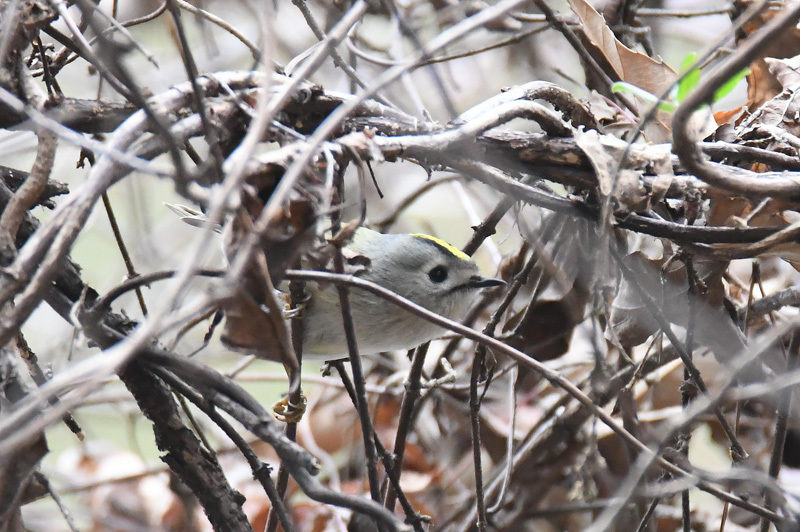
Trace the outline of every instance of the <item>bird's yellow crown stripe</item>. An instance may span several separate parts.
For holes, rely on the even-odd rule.
[[[429,235],[423,234],[412,234],[411,236],[415,237],[429,240],[433,242],[444,249],[449,252],[456,257],[462,260],[470,260],[469,256],[454,246],[445,241],[435,237]]]

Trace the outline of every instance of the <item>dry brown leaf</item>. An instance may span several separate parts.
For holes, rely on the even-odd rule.
[[[329,389],[322,392],[319,396],[314,398],[305,416],[308,421],[308,426],[315,445],[327,453],[332,454],[357,446],[361,440],[360,426],[357,412],[353,407],[350,397],[334,389]],[[300,431],[299,437],[300,443],[306,445],[304,431]]]
[[[337,524],[334,520],[334,510],[331,506],[324,505],[315,501],[307,500],[296,503],[292,506],[292,520],[297,530],[302,530],[310,532],[324,532],[330,530],[337,530]],[[257,527],[253,529],[259,530]]]
[[[790,225],[783,213],[793,206],[789,203],[780,199],[772,199],[765,203],[760,205],[757,211],[754,211],[754,206],[748,199],[732,197],[727,194],[711,190],[709,196],[711,207],[708,219],[708,225],[714,226],[783,227]]]
[[[280,281],[285,270],[293,264],[301,251],[309,246],[314,237],[313,224],[316,215],[314,205],[308,199],[294,199],[276,215],[271,230],[260,236],[260,246],[243,274],[239,289],[233,297],[222,304],[226,319],[221,339],[226,346],[253,354],[265,359],[281,362],[288,368],[295,368],[297,364],[289,339],[290,335],[282,313],[284,302],[279,302],[273,289]],[[255,185],[244,187],[241,196],[242,207],[235,214],[225,232],[225,253],[229,259],[235,255],[240,245],[254,229],[254,221],[261,215],[264,204],[261,193],[268,192],[273,183],[268,179],[261,189]],[[257,176],[250,181],[258,181]]]
[[[707,346],[723,356],[729,357],[738,352],[744,345],[744,337],[722,308],[724,289],[721,279],[724,264],[712,261],[703,261],[696,259],[694,265],[701,284],[698,288],[700,295],[696,300],[695,338],[699,344]],[[675,260],[665,268],[665,259],[651,260],[641,253],[636,252],[626,257],[626,263],[636,274],[639,285],[655,299],[658,309],[670,323],[683,327],[688,326],[688,288],[685,265]],[[639,345],[660,329],[651,309],[641,298],[637,287],[627,279],[623,279],[618,293],[611,306],[610,324],[623,346],[630,347]]]
[[[582,28],[586,35],[603,55],[621,80],[642,88],[655,95],[660,95],[667,90],[676,79],[676,72],[662,61],[657,61],[644,54],[632,50],[617,40],[613,33],[606,23],[604,18],[586,0],[568,0],[569,5],[582,24]]]
[[[763,104],[760,108],[744,121],[739,132],[739,137],[747,140],[753,138],[762,139],[766,138],[774,141],[768,146],[760,146],[773,151],[789,152],[797,155],[797,146],[800,142],[797,137],[800,136],[800,104],[797,100],[796,95],[797,86],[792,86],[782,91],[775,97]]]
[[[746,78],[748,83],[747,94],[753,108],[759,108],[766,102],[772,99],[782,91],[784,87],[769,67],[765,58],[782,58],[793,57],[800,54],[800,30],[794,28],[790,31],[785,31],[773,37],[767,45],[763,53],[764,57],[753,62],[750,66],[751,73]],[[778,3],[771,3],[763,10],[749,23],[744,26],[745,35],[750,36],[768,22],[796,4],[798,0],[792,0]]]
[[[630,131],[635,125],[631,117],[621,112],[620,108],[610,103],[608,99],[593,89],[589,96],[585,99],[584,103],[587,109],[597,122],[602,125],[605,132],[621,138]]]
[[[260,282],[256,279],[247,281],[243,289],[238,291],[235,297],[222,305],[226,318],[221,337],[222,342],[231,349],[254,354],[267,360],[284,362],[284,357],[288,350],[288,343],[289,333],[285,322],[282,316],[273,316],[264,310],[264,306],[255,299],[248,287]],[[275,298],[273,294],[267,295],[267,291],[260,291],[267,297]],[[278,309],[282,306],[275,299]]]
[[[743,108],[742,106],[731,110],[714,112],[713,116],[715,121],[718,126],[725,124],[732,123],[741,115]]]
[[[780,84],[773,76],[769,74],[769,70],[762,58],[752,63],[750,67],[750,73],[746,78],[748,87],[747,92],[748,100],[752,108],[758,108],[781,92],[781,88]]]
[[[569,5],[580,21],[586,47],[598,63],[604,66],[606,70],[610,68],[613,72],[609,74],[613,81],[619,80],[632,84],[658,96],[665,94],[677,77],[675,71],[665,63],[655,60],[644,54],[630,49],[617,39],[602,15],[584,0],[569,0]],[[654,120],[647,121],[642,131],[642,135],[648,142],[657,143],[671,141],[671,114],[657,110]],[[649,109],[650,105],[633,96],[628,94],[627,99],[634,101],[642,109]]]
[[[744,198],[730,197],[726,194],[716,191],[712,191],[709,196],[711,207],[709,217],[709,225],[721,225],[739,227],[772,227],[785,228],[798,221],[798,214],[795,210],[796,204],[780,199],[771,199],[764,203],[759,204],[757,208],[748,200]],[[773,256],[783,258],[797,270],[800,265],[800,243],[789,241],[772,247],[759,255],[763,258]]]
[[[630,212],[635,212],[645,205],[648,196],[640,179],[641,172],[627,168],[619,169],[620,162],[627,151],[628,143],[607,135],[601,135],[592,129],[591,131],[579,131],[575,133],[575,141],[587,156],[591,162],[596,174],[600,191],[603,196],[613,194],[623,208]]]
[[[660,155],[653,159],[652,166],[656,177],[651,186],[651,192],[649,200],[650,204],[652,205],[662,200],[666,195],[675,177],[671,156],[671,151],[667,145]]]
[[[128,451],[118,451],[105,442],[87,441],[83,446],[65,450],[59,459],[59,468],[72,482],[97,485],[81,494],[88,502],[93,522],[102,526],[102,530],[113,532],[137,529],[182,530],[187,510],[180,499],[170,487],[168,475],[153,475],[135,476],[146,472],[147,467],[140,457]],[[132,476],[130,480],[122,482],[108,482],[109,479],[122,478]]]
[[[769,68],[770,73],[774,75],[782,89],[800,85],[800,56],[795,56],[788,59],[765,58],[765,61]]]
[[[533,307],[520,313],[519,319],[512,319],[506,326],[513,326],[516,334],[510,337],[506,341],[509,345],[540,361],[552,360],[564,354],[569,348],[572,330],[583,318],[583,307],[574,308],[575,298],[568,298],[568,301],[537,301]],[[585,303],[585,298],[580,302]]]

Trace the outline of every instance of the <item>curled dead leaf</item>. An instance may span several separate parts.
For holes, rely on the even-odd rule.
[[[619,168],[625,154],[629,152],[627,143],[615,137],[600,134],[593,130],[576,132],[575,137],[576,142],[590,160],[598,181],[599,190],[603,196],[613,195],[624,209],[634,212],[644,206],[648,197],[640,178],[643,171],[626,168]]]

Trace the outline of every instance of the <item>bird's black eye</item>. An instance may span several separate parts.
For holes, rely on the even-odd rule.
[[[448,271],[447,271],[446,267],[440,265],[433,268],[429,271],[429,277],[431,281],[435,283],[439,283],[443,282],[447,279],[448,275]]]

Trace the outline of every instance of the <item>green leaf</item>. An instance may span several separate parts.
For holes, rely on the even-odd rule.
[[[674,103],[667,101],[658,99],[658,97],[647,91],[639,87],[626,82],[618,81],[611,85],[611,91],[617,93],[625,93],[635,95],[644,101],[653,105],[657,105],[660,110],[670,112],[674,112],[677,107]]]
[[[683,101],[686,97],[697,85],[700,81],[701,77],[700,69],[694,68],[684,75],[679,82],[677,96],[676,98],[679,103]]]
[[[736,74],[727,81],[716,91],[714,95],[713,102],[717,102],[731,92],[739,82],[752,72],[749,68],[745,68]]]
[[[678,89],[676,99],[678,103],[682,102],[689,93],[696,87],[700,80],[701,76],[700,70],[696,67],[692,68],[697,62],[697,54],[694,51],[685,58],[681,66],[681,71],[682,76],[678,84]]]
[[[689,70],[697,61],[697,52],[690,52],[686,57],[682,63],[679,73],[683,74]]]
[[[646,102],[653,104],[655,104],[657,100],[656,96],[637,86],[624,81],[617,81],[611,85],[611,91],[615,93],[621,93],[632,94],[642,99]]]

